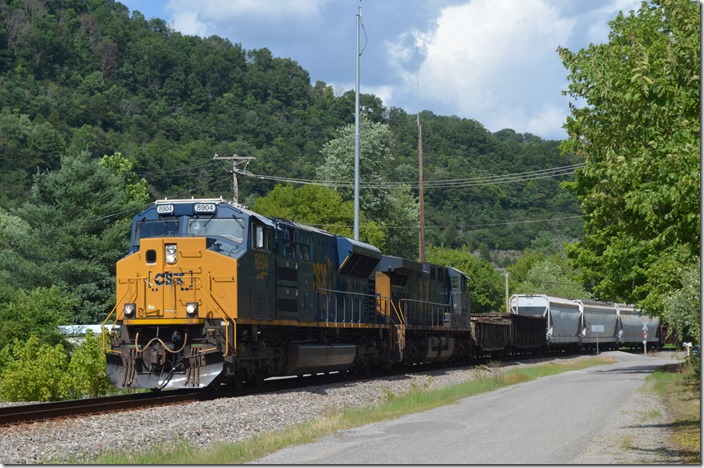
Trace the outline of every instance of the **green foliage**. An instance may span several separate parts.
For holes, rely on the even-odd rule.
[[[36,174],[31,199],[11,213],[21,219],[24,227],[7,227],[0,235],[3,244],[0,248],[0,279],[7,285],[19,288],[46,287],[56,285],[73,294],[78,299],[77,314],[70,319],[76,323],[98,323],[109,310],[113,301],[115,262],[126,252],[129,235],[130,217],[143,206],[146,196],[143,183],[131,180],[130,164],[117,154],[99,161],[92,159],[86,152],[79,155],[61,157],[61,170]]]
[[[99,166],[107,168],[114,174],[122,178],[123,182],[122,186],[125,193],[125,202],[136,206],[148,204],[150,199],[147,189],[147,183],[144,178],[138,179],[136,175],[132,172],[133,164],[123,156],[119,151],[111,155],[105,155],[99,162]]]
[[[257,212],[266,216],[284,218],[317,227],[336,234],[351,237],[353,233],[354,209],[352,201],[343,201],[341,195],[331,189],[322,186],[306,185],[296,188],[289,185],[285,186],[277,185],[267,196],[258,198],[255,203],[253,209]],[[384,235],[378,224],[364,219],[364,213],[360,213],[360,239],[373,245],[381,245],[384,240]]]
[[[66,379],[66,372],[68,368],[68,357],[63,345],[59,344],[53,346],[46,343],[42,344],[35,334],[25,341],[15,340],[12,345],[5,347],[2,352],[4,365],[0,377],[0,399],[7,401],[37,401],[42,402],[63,400],[69,396],[69,390]]]
[[[360,119],[359,151],[360,155],[360,210],[366,212],[368,216],[386,230],[384,242],[378,246],[387,254],[415,258],[418,250],[418,238],[417,231],[411,227],[418,225],[418,208],[416,198],[411,194],[409,186],[399,186],[394,189],[383,188],[378,185],[388,182],[395,162],[393,136],[389,126],[385,124],[372,122],[368,117],[363,115]],[[318,170],[317,175],[320,180],[327,182],[353,184],[354,180],[355,129],[354,125],[347,125],[340,129],[338,137],[325,144],[322,150],[325,160]],[[337,189],[347,201],[353,199],[353,189],[345,187]],[[372,187],[361,188],[364,184],[376,184]]]
[[[686,341],[701,345],[701,320],[700,316],[701,304],[701,262],[698,257],[695,262],[689,265],[680,266],[675,273],[680,286],[663,299],[663,318],[670,327],[679,341]]]
[[[699,254],[700,236],[699,197],[700,177],[699,142],[700,120],[700,40],[699,3],[689,0],[655,0],[643,4],[636,14],[620,15],[612,22],[608,44],[593,45],[576,53],[560,47],[559,52],[572,80],[566,94],[587,103],[583,108],[572,106],[566,125],[569,137],[561,148],[584,158],[586,165],[579,173],[576,181],[565,185],[579,196],[586,216],[584,240],[569,247],[568,256],[580,269],[582,281],[601,299],[639,303],[648,313],[663,314],[665,300],[672,292],[684,286],[680,268],[687,268]]]
[[[466,273],[469,277],[468,286],[473,313],[480,313],[501,311],[505,309],[504,299],[505,295],[504,279],[501,273],[494,269],[491,264],[470,254],[466,248],[462,250],[456,250],[443,247],[429,247],[426,251],[427,261],[440,265],[451,266]]]
[[[40,287],[28,292],[20,290],[12,290],[4,285],[0,290],[0,350],[15,340],[26,340],[30,335],[34,335],[41,344],[51,345],[64,344],[64,340],[57,327],[72,322],[76,301],[71,295],[62,291],[57,287],[53,286],[49,288]]]
[[[582,286],[573,267],[569,264],[563,247],[558,240],[546,233],[543,233],[531,243],[531,247],[525,250],[515,263],[506,268],[509,275],[509,286],[512,294],[546,294],[558,297],[577,299],[588,299],[592,297]]]
[[[73,351],[68,368],[68,372],[66,376],[70,383],[70,398],[95,397],[107,395],[115,390],[106,372],[106,361],[101,339],[90,331],[86,331],[83,343]]]
[[[85,341],[75,348],[69,357],[63,344],[54,345],[44,342],[36,334],[32,334],[25,340],[15,339],[9,344],[0,349],[0,401],[55,401],[108,395],[114,390],[105,370],[105,359],[100,339],[88,330],[85,336]]]
[[[534,263],[527,272],[522,281],[516,283],[512,286],[514,293],[527,294],[545,294],[560,297],[576,299],[588,299],[592,296],[584,290],[579,282],[573,279],[568,275],[569,267],[563,259],[552,257]]]
[[[491,134],[474,120],[440,116],[424,110],[420,115],[422,130],[425,190],[426,240],[429,244],[460,248],[466,244],[471,251],[477,251],[483,243],[488,250],[523,250],[542,231],[549,229],[569,239],[578,239],[581,234],[581,212],[576,196],[560,188],[559,178],[543,178],[538,181],[503,183],[510,180],[509,174],[542,170],[574,164],[578,162],[573,154],[560,155],[557,141],[544,141],[534,135],[517,133],[509,128]],[[404,110],[392,108],[389,113],[388,123],[395,137],[396,161],[392,179],[415,184],[418,177],[418,137],[417,116],[407,114]],[[432,186],[448,179],[465,181],[462,188],[456,185],[444,187]],[[487,178],[495,183],[486,183]]]

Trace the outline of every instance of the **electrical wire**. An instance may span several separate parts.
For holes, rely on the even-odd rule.
[[[424,181],[424,188],[463,188],[513,183],[518,182],[525,182],[547,178],[559,177],[571,175],[579,168],[584,167],[583,163],[561,167],[518,173],[470,178],[435,180]],[[335,188],[352,188],[354,183],[347,181],[324,181],[313,179],[303,179],[287,177],[262,175],[242,170],[238,174],[262,180],[267,180],[277,182],[308,185],[320,185]],[[373,189],[390,189],[406,185],[417,189],[420,183],[381,181],[383,182],[360,182],[360,188]]]

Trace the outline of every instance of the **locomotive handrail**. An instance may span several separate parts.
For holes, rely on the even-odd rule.
[[[422,306],[421,310],[416,309],[416,313],[420,313],[421,317],[427,314],[430,318],[430,326],[443,326],[448,327],[451,325],[449,320],[446,319],[446,315],[450,314],[451,304],[424,301],[406,298],[399,299],[399,306],[404,313],[407,319],[410,312],[402,306],[407,303],[412,304],[418,304]],[[435,315],[439,315],[442,314],[443,316],[442,324],[439,323],[435,324]],[[433,313],[432,307],[438,307],[437,313]],[[429,306],[431,310],[427,310]],[[439,317],[437,322],[440,322]]]
[[[120,299],[116,301],[115,305],[111,310],[111,311],[101,325],[101,334],[102,346],[103,350],[106,350],[106,341],[105,337],[106,333],[106,325],[113,313],[115,313],[115,318],[112,324],[112,329],[116,325],[118,318],[118,314],[116,313],[118,305],[125,299],[129,292],[129,287]],[[109,352],[113,352],[112,350],[108,350]]]
[[[335,322],[341,323],[343,327],[348,323],[354,325],[354,297],[352,299],[352,308],[350,320],[349,322],[346,321],[346,306],[347,302],[343,300],[343,314],[342,321],[337,320],[338,302],[338,294],[345,296],[360,296],[365,299],[374,299],[376,302],[377,296],[376,294],[370,294],[347,291],[337,290],[322,288],[316,288],[316,292],[330,293],[334,293],[335,318]],[[325,323],[330,324],[330,308],[326,306],[326,314]],[[358,319],[356,323],[361,324],[362,318],[362,308],[363,304],[360,303]],[[326,305],[329,305],[330,300],[326,299]]]
[[[377,299],[378,302],[382,302],[389,303],[396,316],[397,323],[393,323],[390,315],[384,314],[390,322],[389,324],[394,326],[398,334],[398,342],[399,348],[402,353],[405,348],[405,337],[406,323],[404,315],[400,312],[396,305],[389,297],[383,296],[378,296]]]
[[[210,288],[204,288],[201,280],[200,290],[206,293],[204,296],[211,301],[212,305],[214,305],[216,312],[220,313],[221,317],[225,323],[225,351],[223,357],[229,355],[229,344],[230,320],[234,320],[225,313],[224,310],[215,297],[214,297]],[[233,333],[234,349],[236,349],[236,334]],[[209,272],[208,279],[209,277],[209,283],[212,283],[212,276]]]

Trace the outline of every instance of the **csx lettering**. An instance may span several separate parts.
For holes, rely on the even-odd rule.
[[[151,272],[149,273],[148,280],[151,285],[153,280],[152,290],[153,289],[160,286],[181,286],[182,289],[187,290],[193,286],[193,272],[189,271],[188,273],[180,272],[162,272],[155,274],[152,280],[151,276]],[[190,281],[183,279],[187,276],[191,276]],[[186,285],[186,281],[191,284]]]
[[[315,285],[317,289],[327,289],[328,266],[323,263],[314,263],[313,268],[315,281]]]
[[[154,282],[158,285],[167,285],[167,286],[175,284],[176,285],[183,285],[184,283],[182,278],[184,275],[184,273],[177,273],[165,272],[156,274],[154,278]]]
[[[267,254],[257,253],[256,252],[254,262],[255,260],[255,269],[259,271],[267,271],[268,269],[268,263]]]

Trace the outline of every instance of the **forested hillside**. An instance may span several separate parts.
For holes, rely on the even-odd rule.
[[[0,206],[7,209],[20,206],[28,197],[35,173],[59,169],[61,156],[86,151],[95,159],[118,152],[130,160],[136,173],[147,180],[150,197],[230,196],[232,183],[225,162],[211,160],[215,154],[255,156],[247,168],[254,174],[312,180],[323,161],[322,148],[341,128],[354,122],[354,93],[337,94],[324,82],[311,83],[309,74],[292,58],[275,58],[268,49],[250,50],[219,37],[200,38],[173,32],[163,20],[146,18],[111,0],[4,0],[0,5]],[[538,171],[577,163],[576,158],[559,156],[558,143],[508,129],[492,134],[477,121],[436,115],[426,111],[421,114],[425,161],[427,242],[476,249],[524,249],[542,230],[571,240],[580,236],[581,222],[577,198],[559,188],[560,179],[551,176],[507,183],[509,174]],[[388,125],[393,135],[394,161],[389,180],[408,182],[417,197],[418,157],[416,116],[397,108],[386,109],[378,97],[363,94],[360,101],[371,121]],[[240,186],[241,197],[249,206],[276,186],[273,180],[243,177]],[[441,181],[468,179],[451,187]],[[417,225],[394,227],[417,231]]]

